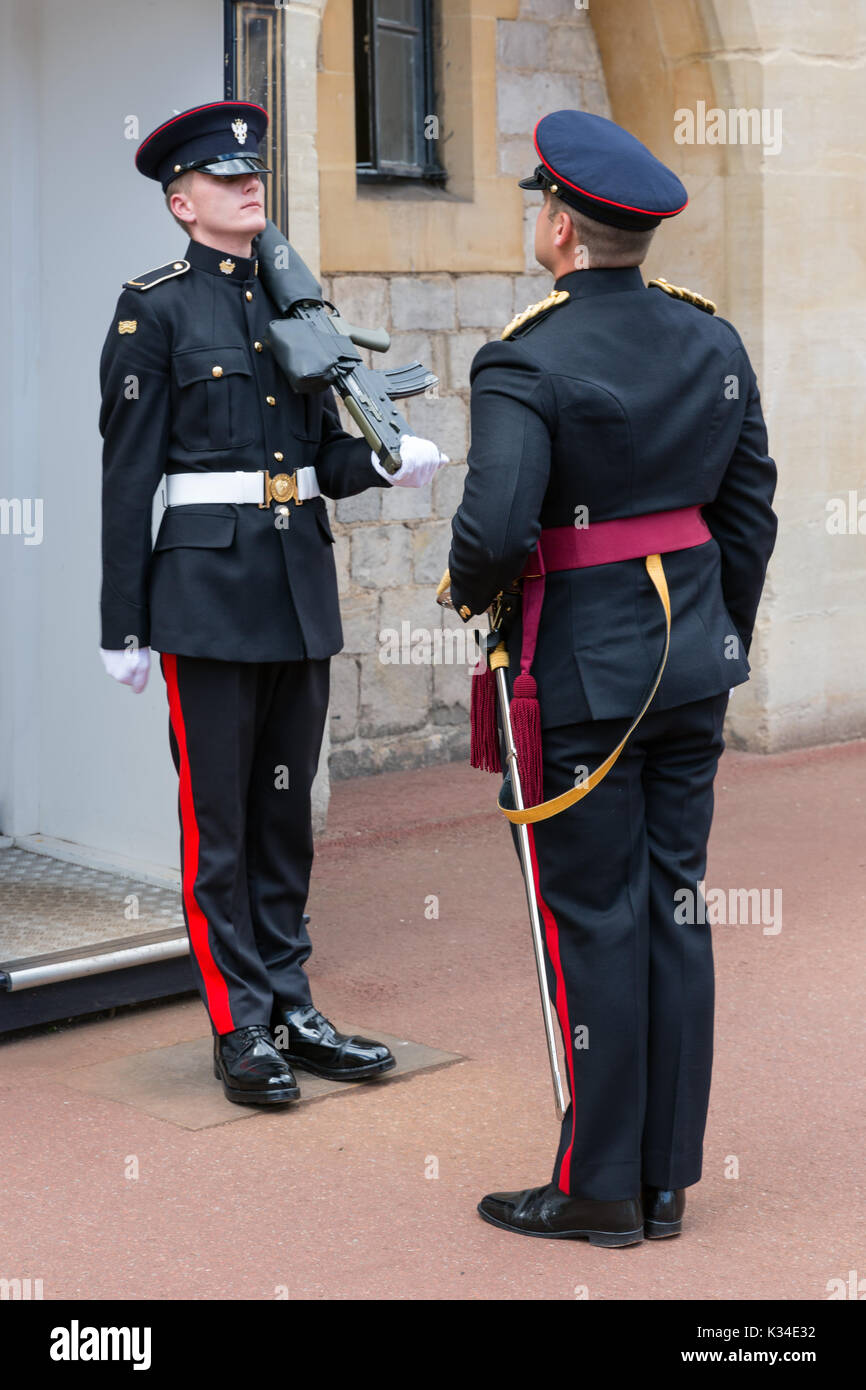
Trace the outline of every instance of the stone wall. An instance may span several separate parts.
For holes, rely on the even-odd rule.
[[[469,368],[475,352],[523,308],[547,294],[552,281],[533,261],[533,232],[540,195],[526,208],[523,271],[512,273],[337,274],[322,276],[325,293],[353,323],[388,327],[393,347],[374,362],[385,367],[420,358],[441,379],[434,395],[404,402],[404,410],[415,433],[434,439],[451,459],[427,489],[378,489],[329,505],[335,534],[345,641],[344,651],[333,661],[330,771],[335,778],[461,758],[468,753],[468,714],[471,664],[461,645],[452,662],[446,645],[438,661],[433,632],[439,628],[463,630],[463,623],[435,604],[435,588],[447,563],[451,519],[462,494],[469,425]],[[556,107],[574,107],[610,115],[596,42],[587,13],[568,0],[525,0],[515,20],[497,20],[496,65],[497,127],[500,173],[517,178],[531,172],[537,162],[531,135],[538,117]],[[383,632],[408,634],[407,661],[386,664]],[[425,660],[421,632],[428,631],[433,660]]]

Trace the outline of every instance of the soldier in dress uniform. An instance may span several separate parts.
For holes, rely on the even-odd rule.
[[[230,1101],[280,1104],[300,1095],[291,1065],[343,1081],[375,1076],[396,1065],[386,1045],[341,1034],[313,1005],[304,966],[312,950],[304,916],[313,853],[310,802],[329,699],[329,659],[343,645],[332,536],[323,495],[341,499],[371,487],[428,483],[442,458],[434,443],[404,435],[399,473],[387,476],[365,441],[342,430],[332,393],[298,396],[279,372],[267,345],[268,323],[279,315],[259,278],[254,239],[264,228],[261,142],[268,114],[254,103],[215,101],[172,117],[142,141],[135,159],[140,173],[161,183],[170,210],[191,236],[184,256],[126,282],[101,357],[103,461],[101,651],[108,673],[140,692],[147,678],[150,648],[158,650],[167,692],[171,751],[179,777],[183,903],[194,973],[214,1032],[214,1069]],[[164,474],[166,511],[151,546],[152,500]]]
[[[654,697],[617,760],[584,798],[528,825],[535,892],[544,929],[548,980],[562,1032],[570,1093],[551,1182],[537,1188],[489,1194],[478,1207],[485,1220],[514,1232],[620,1246],[681,1232],[685,1188],[698,1182],[711,1075],[714,983],[710,930],[699,911],[681,911],[702,880],[729,689],[749,679],[748,650],[777,524],[771,505],[776,482],[754,371],[736,329],[701,295],[660,280],[646,285],[639,269],[657,225],[684,209],[688,196],[679,179],[630,134],[602,117],[568,110],[548,114],[535,127],[538,168],[519,186],[545,192],[536,227],[535,257],[554,276],[554,289],[478,352],[471,367],[471,443],[464,497],[454,519],[449,567],[453,605],[467,621],[523,573],[523,613],[508,634],[509,681],[517,702],[538,708],[542,783],[526,805],[580,789],[618,745],[662,672]],[[669,650],[664,663],[667,622],[662,593],[666,579],[670,612]],[[653,581],[648,556],[659,559],[665,577]]]

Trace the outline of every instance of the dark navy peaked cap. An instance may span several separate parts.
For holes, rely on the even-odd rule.
[[[254,171],[261,173],[269,172],[257,150],[268,126],[268,115],[265,109],[253,103],[237,101],[217,101],[193,108],[174,116],[151,132],[141,143],[135,157],[136,166],[143,175],[161,182],[164,191],[173,179],[190,169],[225,176]]]
[[[688,202],[687,191],[676,174],[653,155],[649,149],[627,131],[604,117],[576,110],[558,110],[539,119],[534,132],[534,142],[541,162],[532,176],[520,181],[520,188],[549,190],[576,210],[597,221],[631,230],[648,230],[684,209]]]

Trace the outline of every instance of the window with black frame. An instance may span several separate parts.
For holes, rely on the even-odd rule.
[[[356,110],[356,154],[358,179],[367,182],[385,182],[414,179],[441,183],[446,176],[437,159],[438,123],[434,108],[432,0],[353,0]]]
[[[263,176],[266,213],[288,237],[288,187],[285,143],[286,123],[285,62],[285,14],[283,8],[273,3],[258,3],[254,0],[225,0],[225,99],[247,100],[261,105],[268,111],[270,119],[266,137],[260,148],[272,173]]]

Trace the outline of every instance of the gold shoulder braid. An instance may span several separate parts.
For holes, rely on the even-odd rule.
[[[503,330],[500,339],[505,340],[526,323],[569,299],[569,292],[562,290],[552,290],[544,299],[528,306],[525,310],[516,315]]]
[[[670,296],[684,300],[710,314],[716,314],[717,306],[715,302],[685,287],[673,285],[661,276],[648,282],[648,287],[656,287],[662,290]]]

